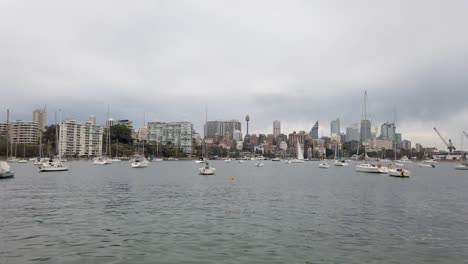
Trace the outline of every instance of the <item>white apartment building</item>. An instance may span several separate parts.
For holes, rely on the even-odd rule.
[[[85,124],[79,123],[75,120],[65,120],[60,126],[60,145],[59,147],[61,156],[72,156],[76,155],[81,156],[98,156],[102,155],[103,135],[103,126],[97,126],[92,124],[92,121],[87,121]]]
[[[148,122],[147,126],[148,132],[147,137],[149,141],[157,142],[164,146],[170,145],[183,151],[187,154],[192,154],[192,138],[193,124],[189,122],[171,122],[167,123],[163,122]]]

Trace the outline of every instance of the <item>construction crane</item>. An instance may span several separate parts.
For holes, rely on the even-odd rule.
[[[441,135],[438,130],[434,127],[435,132],[436,132],[441,139],[447,147],[449,151],[449,153],[452,153],[453,150],[455,150],[457,149],[453,146],[452,141],[451,139],[448,140],[448,144],[447,142]]]
[[[464,131],[463,130],[464,135],[468,138],[468,134]]]

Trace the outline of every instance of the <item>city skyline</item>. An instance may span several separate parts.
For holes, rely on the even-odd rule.
[[[112,4],[81,1],[72,9],[66,3],[42,1],[25,7],[20,3],[0,4],[1,69],[4,74],[1,80],[0,113],[3,117],[8,107],[12,113],[12,120],[30,120],[32,110],[48,105],[47,123],[54,123],[54,110],[62,109],[63,119],[67,117],[84,122],[90,114],[95,114],[99,124],[107,114],[107,105],[111,106],[112,118],[133,120],[135,127],[141,127],[144,119],[152,121],[156,118],[162,121],[185,120],[193,122],[197,131],[203,131],[206,105],[210,120],[223,119],[243,120],[246,113],[251,114],[250,131],[269,134],[273,120],[281,120],[282,132],[308,131],[317,119],[321,125],[319,134],[329,135],[329,122],[339,116],[342,133],[348,125],[360,122],[363,92],[367,89],[369,97],[369,118],[375,127],[393,119],[393,108],[397,108],[397,128],[405,138],[441,149],[446,148],[432,129],[436,126],[446,138],[451,138],[456,146],[461,146],[462,131],[467,129],[468,106],[465,101],[468,96],[467,58],[468,50],[467,18],[464,11],[468,8],[466,1],[453,1],[449,4],[438,1],[393,1],[374,6],[362,1],[332,5],[326,1],[313,3],[301,2],[285,5],[280,2],[258,3],[224,3],[213,1],[189,3],[141,1],[139,5],[122,2]]]

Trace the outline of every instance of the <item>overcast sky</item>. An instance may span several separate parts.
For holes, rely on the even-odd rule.
[[[250,129],[254,132],[271,133],[273,119],[281,120],[283,133],[302,130],[308,131],[318,119],[325,135],[329,134],[330,120],[340,117],[343,132],[348,125],[359,122],[362,112],[364,90],[368,90],[369,100],[368,112],[374,126],[393,119],[393,107],[397,108],[397,126],[404,139],[442,148],[442,143],[433,130],[434,125],[460,149],[462,130],[468,131],[468,1],[451,0],[357,1],[218,1],[115,1],[33,1],[3,0],[0,4],[0,103],[3,121],[7,107],[11,110],[13,119],[31,120],[32,109],[47,105],[49,122],[53,122],[54,110],[62,109],[62,117],[85,121],[89,114],[96,114],[99,123],[104,123],[109,103],[112,117],[133,120],[136,126],[141,126],[144,120],[178,121],[183,120],[193,121],[196,130],[201,131],[207,105],[209,119],[243,119],[247,112],[251,117]]]

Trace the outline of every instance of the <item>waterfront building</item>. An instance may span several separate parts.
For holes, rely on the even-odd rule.
[[[111,127],[115,125],[123,125],[125,126],[132,131],[134,130],[133,127],[132,121],[128,120],[116,120],[112,118],[109,118],[106,123],[106,127]]]
[[[281,133],[281,122],[278,120],[274,120],[273,123],[273,137],[276,139]]]
[[[419,143],[417,143],[416,142],[415,147],[416,152],[422,152],[422,150],[423,146]]]
[[[391,149],[393,149],[393,142],[390,140],[373,138],[368,141],[369,143],[368,148],[372,150]]]
[[[405,150],[411,150],[411,141],[407,140],[403,140],[401,143],[401,148]]]
[[[103,135],[104,131],[103,126],[93,125],[91,121],[87,121],[86,123],[79,123],[75,120],[71,119],[61,123],[59,128],[60,134],[60,145],[59,145],[61,156],[102,156]]]
[[[233,135],[233,140],[240,141],[242,141],[242,135],[241,130],[234,130]]]
[[[349,127],[346,128],[346,142],[357,141],[359,141],[360,140],[359,129],[357,124],[354,124]]]
[[[167,146],[169,145],[173,147],[181,150],[187,154],[192,154],[192,142],[193,124],[190,122],[161,122],[157,121],[155,122],[147,122],[148,134],[148,140],[150,141],[157,142],[162,145]]]
[[[339,135],[341,134],[340,129],[340,120],[338,117],[336,120],[332,120],[331,123],[331,133],[332,139],[334,135],[337,136],[335,135]]]
[[[31,121],[15,121],[10,124],[11,142],[15,144],[38,144],[39,142],[39,127],[37,122]]]
[[[360,133],[360,138],[361,142],[365,142],[372,137],[371,130],[371,121],[369,120],[361,120]]]
[[[319,123],[317,120],[316,122],[310,131],[309,134],[310,135],[312,139],[318,139],[318,137]]]
[[[286,141],[282,141],[277,145],[279,145],[279,149],[284,150],[282,151],[286,151],[288,147],[288,145]]]
[[[140,128],[137,129],[136,134],[136,139],[137,139],[141,141],[146,140],[148,140],[148,129],[145,125],[144,127]]]
[[[37,109],[33,111],[32,116],[32,121],[37,123],[38,124],[38,128],[41,132],[45,132],[46,130],[47,121],[46,108],[42,109]]]

